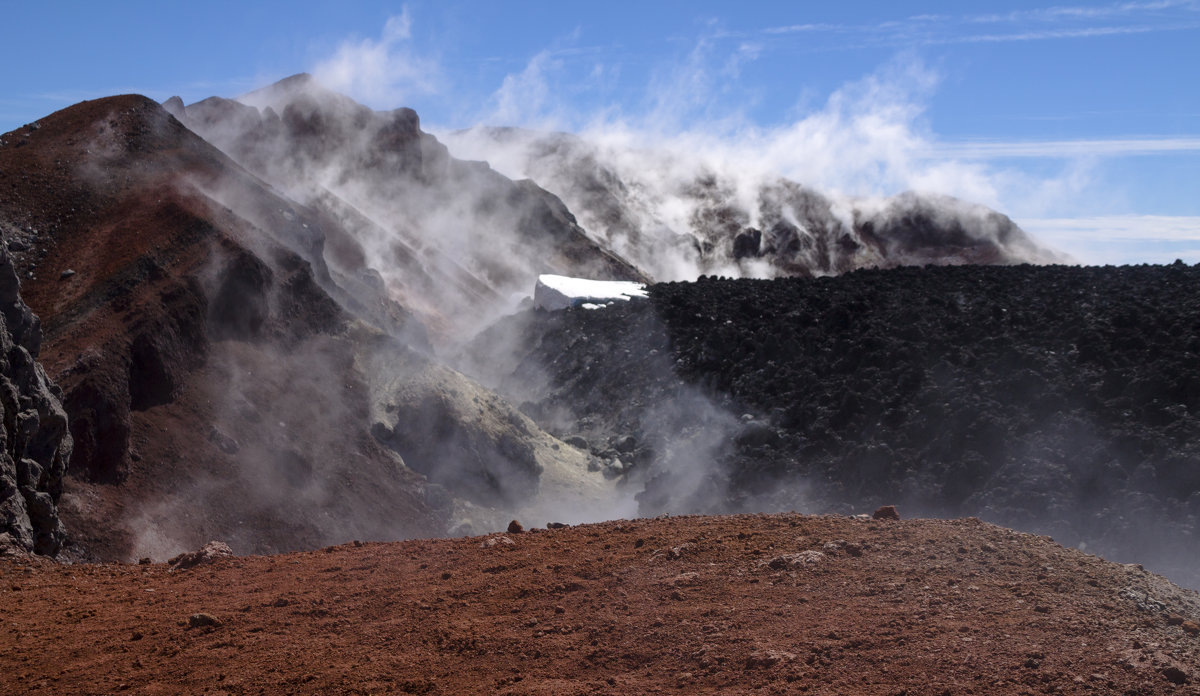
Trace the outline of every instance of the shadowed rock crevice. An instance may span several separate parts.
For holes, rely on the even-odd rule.
[[[72,438],[68,432],[66,415],[61,404],[62,393],[46,376],[37,359],[41,341],[39,322],[20,297],[18,280],[6,247],[0,243],[0,314],[4,315],[0,333],[0,411],[3,427],[0,431],[0,553],[11,547],[51,556],[57,554],[65,540],[66,532],[58,516],[57,503],[62,493],[63,479],[72,450]]]

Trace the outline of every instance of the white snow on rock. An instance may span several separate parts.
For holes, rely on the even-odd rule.
[[[632,297],[647,297],[644,284],[630,281],[604,281],[583,279],[548,274],[539,276],[534,293],[534,304],[537,309],[558,310],[580,305],[586,309],[597,309],[617,301],[627,301]]]

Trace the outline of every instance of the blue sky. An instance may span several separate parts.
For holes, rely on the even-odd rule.
[[[413,107],[434,131],[482,123],[641,134],[641,141],[698,143],[776,164],[786,174],[851,194],[895,193],[906,188],[939,190],[994,205],[1038,236],[1088,262],[1200,261],[1200,1],[974,3],[950,2],[481,2],[416,0],[402,3],[227,2],[4,3],[5,33],[0,52],[0,133],[83,99],[135,91],[161,100],[178,93],[187,103],[215,94],[231,97],[297,72],[308,71],[375,108]]]

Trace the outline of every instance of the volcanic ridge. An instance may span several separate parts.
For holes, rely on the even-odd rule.
[[[238,98],[159,104],[134,94],[83,102],[0,136],[0,595],[4,693],[383,693],[784,693],[1186,693],[1200,681],[1200,598],[1161,577],[1200,586],[1195,540],[1200,509],[1200,268],[1185,265],[1089,268],[1042,264],[1061,261],[998,211],[917,192],[878,201],[831,196],[774,176],[747,184],[701,166],[665,183],[581,137],[492,128],[444,135],[455,151],[504,154],[532,178],[510,179],[485,162],[459,159],[406,108],[377,113],[300,75]],[[603,307],[571,298],[572,278],[620,281],[626,298]],[[554,312],[528,298],[544,275],[558,276]]]

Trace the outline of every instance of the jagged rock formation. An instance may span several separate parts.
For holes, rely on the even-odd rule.
[[[422,260],[430,295],[397,286],[368,263],[371,234],[390,235],[327,189],[271,186],[185,127],[162,107],[140,96],[121,96],[79,104],[0,138],[0,214],[14,222],[6,231],[31,306],[46,318],[45,364],[62,386],[73,440],[64,519],[72,534],[74,558],[165,558],[214,538],[226,541],[239,553],[282,551],[357,538],[385,538],[487,529],[515,507],[536,517],[556,495],[593,510],[611,494],[612,482],[588,467],[589,455],[559,443],[497,397],[431,359],[429,333],[415,313],[439,323],[433,335],[445,336],[448,308],[462,302],[483,313],[518,281],[462,275],[487,292],[474,295]],[[318,131],[284,129],[275,143],[315,169],[324,154],[348,151],[336,138],[369,132],[376,136],[359,167],[396,185],[433,176],[439,168],[488,184],[491,198],[471,203],[503,217],[520,207],[531,244],[480,256],[502,265],[545,254],[552,270],[638,276],[625,264],[591,246],[556,200],[528,183],[512,183],[484,167],[454,161],[403,112],[383,116],[344,102],[322,103],[311,100],[282,109],[288,119],[321,116],[339,104],[368,124],[334,119]],[[450,388],[477,400],[443,402],[447,409],[427,412],[428,396]],[[196,113],[245,113],[269,119],[252,108],[212,99]],[[427,429],[450,418],[452,437],[430,438]],[[454,182],[440,179],[425,186],[431,196]],[[376,414],[380,402],[399,409],[385,417]],[[395,299],[413,300],[415,312]]]
[[[649,301],[617,304],[600,311],[529,312],[497,325],[476,342],[475,369],[492,366],[501,389],[559,437],[582,434],[599,457],[618,457],[639,488],[642,514],[744,510],[857,511],[892,502],[924,515],[972,515],[1045,534],[1117,560],[1144,562],[1187,584],[1200,584],[1193,548],[1200,518],[1200,386],[1195,367],[1200,350],[1200,268],[1178,264],[1164,267],[1084,268],[1053,266],[910,268],[856,272],[834,278],[721,281],[651,285]],[[522,346],[507,363],[490,346]]]
[[[381,538],[441,532],[443,524],[424,501],[421,479],[368,433],[365,377],[355,365],[355,348],[361,336],[385,333],[420,349],[426,345],[421,324],[386,295],[382,281],[367,268],[336,275],[325,262],[326,243],[337,238],[337,224],[273,190],[144,97],[122,96],[82,103],[0,138],[0,216],[10,220],[25,299],[44,320],[43,362],[62,387],[74,443],[63,515],[75,543],[70,552],[85,558],[167,557],[217,538],[244,552],[308,547],[357,536]]]
[[[690,456],[720,444],[728,414],[719,408],[659,410],[653,422],[690,428],[697,437],[671,459],[617,427],[608,417],[565,434],[530,378],[524,396],[540,425],[433,356],[529,294],[540,273],[643,281],[646,275],[613,250],[609,231],[592,238],[559,198],[530,181],[511,181],[481,162],[458,161],[405,109],[376,113],[299,75],[234,101],[214,97],[191,105],[130,95],[85,102],[0,137],[0,212],[26,301],[45,321],[44,365],[62,388],[74,446],[61,510],[80,558],[164,557],[221,538],[237,552],[271,552],[343,541],[484,529],[513,508],[534,517],[567,512],[576,520],[628,513],[633,489],[618,483],[654,460],[659,476],[685,470]],[[842,216],[826,198],[780,181],[753,216],[731,206],[725,181],[701,172],[681,193],[703,233],[684,246],[791,273],[839,271],[874,260],[1007,261],[1025,237],[1000,215],[977,209],[983,228],[923,198],[854,222],[850,242],[829,236]],[[825,230],[794,250],[778,227],[804,205],[803,224]],[[664,355],[647,363],[646,380],[611,389],[615,399],[671,375]],[[551,434],[582,435],[572,446]],[[775,220],[755,234],[755,220]]]
[[[619,150],[567,133],[541,133],[519,129],[482,127],[445,135],[451,147],[473,155],[495,154],[561,197],[592,235],[658,280],[692,280],[699,274],[756,277],[828,275],[865,267],[935,264],[997,264],[1062,261],[1063,257],[1037,244],[1006,216],[990,209],[944,196],[907,193],[880,201],[829,196],[788,179],[717,170],[678,153]]]
[[[508,402],[458,372],[402,349],[372,351],[365,371],[371,376],[371,430],[380,443],[401,455],[408,466],[426,476],[431,499],[441,502],[447,509],[450,534],[482,533],[502,528],[513,515],[539,525],[549,521],[577,522],[626,513],[614,484],[586,452],[554,438]]]
[[[379,113],[320,86],[309,75],[298,75],[234,100],[214,97],[186,106],[176,98],[164,104],[178,119],[287,195],[338,221],[344,232],[328,256],[335,271],[367,265],[380,271],[393,296],[416,311],[435,332],[459,332],[508,307],[514,294],[526,294],[539,273],[562,273],[609,279],[645,279],[636,268],[590,239],[561,200],[530,181],[512,181],[492,170],[486,163],[456,160],[436,138],[420,130],[418,115],[409,108]]]
[[[6,246],[0,242],[0,412],[3,416],[0,431],[0,553],[12,545],[22,550],[52,556],[58,553],[66,536],[57,512],[66,466],[72,452],[72,439],[67,430],[67,418],[61,404],[62,393],[47,377],[41,365],[36,362],[42,339],[39,320],[23,302],[19,294],[20,284]],[[8,225],[0,225],[6,233]]]

